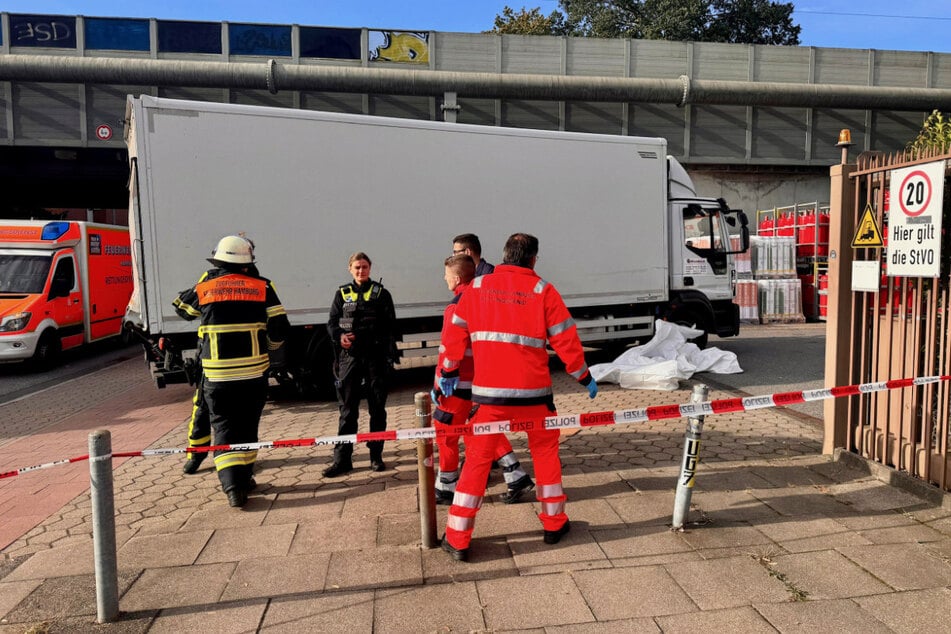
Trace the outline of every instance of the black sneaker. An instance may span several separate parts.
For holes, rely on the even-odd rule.
[[[190,453],[183,467],[183,473],[188,475],[195,474],[207,456],[207,452],[202,452],[198,453]]]
[[[468,562],[469,549],[457,549],[452,546],[444,535],[441,541],[441,548],[449,554],[455,561]]]
[[[435,489],[435,499],[437,505],[451,505],[453,500],[454,494],[453,492],[437,489]]]
[[[370,470],[374,472],[383,472],[386,468],[385,464],[382,459],[374,459],[370,461]]]
[[[234,487],[226,492],[229,504],[229,506],[237,508],[243,507],[247,502],[248,498],[248,494],[246,490],[236,487]]]
[[[341,463],[335,462],[323,470],[322,475],[328,478],[338,477],[346,474],[352,471],[352,463]]]
[[[530,491],[534,488],[535,484],[531,478],[527,474],[511,485],[510,485],[507,491],[498,497],[504,504],[513,504],[519,502],[524,494]]]
[[[553,531],[545,530],[543,539],[545,544],[553,545],[559,543],[562,537],[570,531],[570,521],[566,521],[564,525],[560,529]]]

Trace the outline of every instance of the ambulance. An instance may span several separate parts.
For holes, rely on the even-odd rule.
[[[123,334],[123,316],[133,288],[130,240],[128,227],[75,221],[34,221],[0,220],[0,362],[27,361],[39,368],[51,367],[62,351]]]

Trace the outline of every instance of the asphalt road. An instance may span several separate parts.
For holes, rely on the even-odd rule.
[[[0,403],[6,403],[30,394],[58,386],[76,377],[90,373],[120,361],[144,355],[140,344],[123,345],[114,340],[95,343],[64,352],[60,361],[55,367],[47,371],[35,371],[21,363],[8,363],[0,364]]]

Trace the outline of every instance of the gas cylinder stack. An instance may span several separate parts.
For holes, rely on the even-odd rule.
[[[829,205],[817,202],[796,204],[796,262],[797,274],[802,284],[803,310],[805,317],[809,320],[825,320],[827,315],[828,299],[827,295],[828,283],[829,225]]]
[[[798,206],[788,206],[757,212],[757,235],[751,238],[751,264],[752,280],[739,280],[737,287],[737,302],[740,306],[741,320],[765,323],[791,323],[804,321],[802,301],[802,286],[797,274],[798,243],[800,230],[804,228],[804,214],[800,217]]]

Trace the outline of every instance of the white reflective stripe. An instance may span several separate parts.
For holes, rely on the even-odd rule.
[[[441,344],[440,344],[438,348],[438,352],[441,354],[445,352],[445,346]]]
[[[542,293],[547,284],[546,280],[540,279],[539,280],[533,289],[534,293],[538,294]]]
[[[442,366],[447,369],[452,369],[456,364],[451,361],[450,359],[446,358],[443,361],[443,362]]]
[[[516,344],[534,348],[544,348],[546,344],[546,340],[512,333],[489,331],[477,331],[470,334],[472,342],[479,341],[487,341]]]
[[[546,396],[552,394],[551,387],[531,389],[499,388],[491,388],[474,385],[472,389],[474,396],[492,397],[499,398],[529,398]]]
[[[519,463],[518,459],[513,452],[509,452],[503,456],[498,459],[498,463],[503,467],[507,467],[512,466]]]
[[[456,314],[454,312],[452,319],[452,324],[466,329],[468,328],[467,322]]]
[[[482,285],[482,281],[484,276],[477,276],[473,281],[471,285],[472,287],[476,288],[480,288]]]
[[[561,483],[555,483],[557,484],[539,485],[537,489],[539,499],[543,499],[563,496],[564,492]]]
[[[563,322],[554,325],[548,328],[547,332],[549,337],[552,337],[566,331],[575,325],[574,319],[570,317]]]
[[[563,514],[565,510],[565,506],[564,502],[554,502],[556,503],[543,502],[541,505],[541,514],[552,516]]]
[[[575,372],[571,372],[570,375],[577,380],[581,378],[588,370],[588,366],[584,363],[581,368]]]
[[[466,518],[457,516],[450,513],[448,514],[446,524],[447,528],[451,528],[458,531],[468,531],[473,529],[474,525],[474,518]],[[458,491],[456,491],[455,496],[459,495]]]
[[[472,387],[472,382],[470,381],[459,381],[456,387],[458,389],[471,389]]]
[[[453,505],[469,508],[477,509],[481,508],[483,497],[464,493],[457,491],[455,494],[453,501]]]

